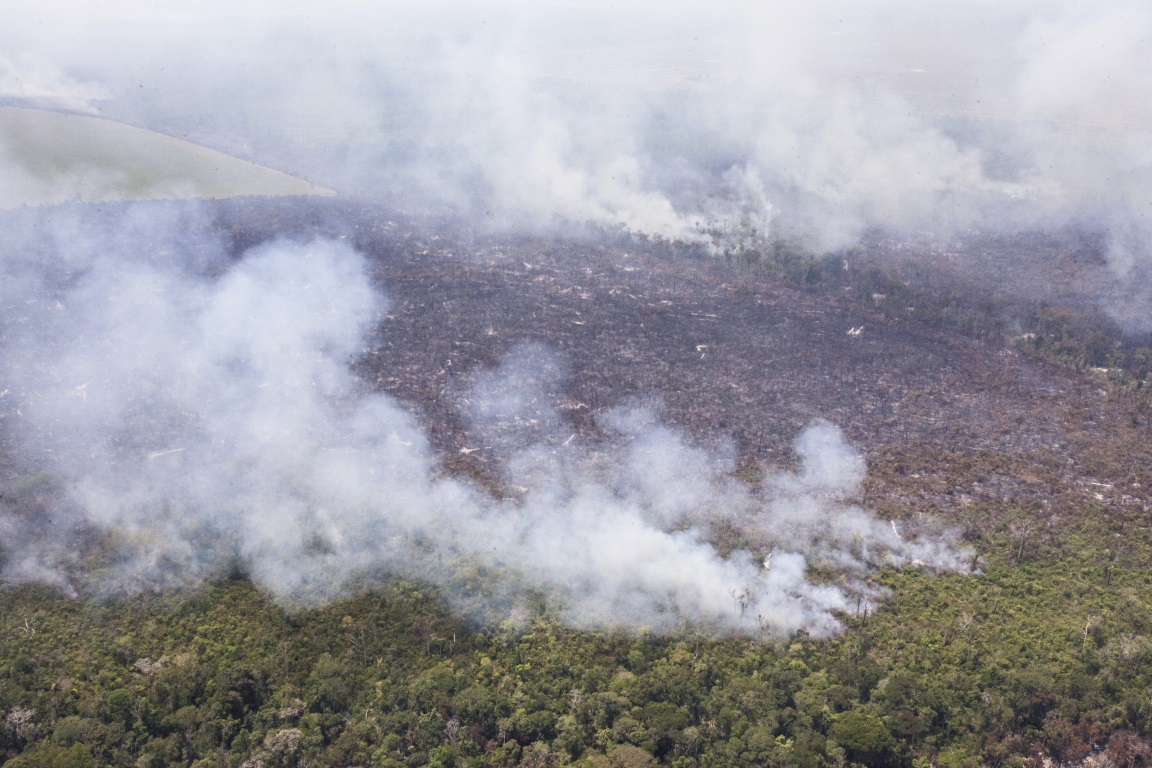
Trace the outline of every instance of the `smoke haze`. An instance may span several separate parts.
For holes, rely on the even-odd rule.
[[[461,609],[485,622],[525,616],[529,592],[547,595],[562,618],[580,627],[641,626],[667,631],[689,622],[716,630],[831,633],[840,626],[835,613],[880,595],[866,580],[879,566],[915,564],[964,572],[971,557],[950,536],[902,537],[855,504],[865,464],[833,425],[816,421],[797,437],[798,472],[768,477],[759,492],[732,478],[735,451],[705,448],[658,419],[658,405],[625,404],[600,415],[604,440],[575,440],[558,408],[566,374],[563,359],[540,345],[514,348],[495,369],[477,369],[461,380],[458,404],[478,448],[499,456],[510,493],[498,498],[468,480],[446,475],[418,422],[394,397],[366,391],[347,368],[388,309],[388,301],[370,282],[364,258],[340,241],[272,242],[253,249],[234,262],[193,207],[152,207],[115,214],[51,210],[14,220],[27,235],[7,253],[3,305],[21,310],[7,317],[2,351],[5,421],[17,434],[27,473],[44,471],[62,487],[38,513],[17,502],[0,513],[5,578],[116,592],[182,587],[238,566],[287,603],[323,601],[389,574],[416,577],[441,585]],[[707,540],[707,525],[718,520],[744,526],[771,556],[767,564],[745,551],[722,557]],[[845,575],[834,587],[808,580],[809,562],[834,567]]]
[[[1124,209],[1128,219],[1143,211],[1150,176],[1144,147],[1152,102],[1152,78],[1144,41],[1152,27],[1152,13],[1140,3],[960,2],[937,6],[886,0],[866,3],[732,4],[404,4],[208,4],[193,10],[124,2],[83,10],[8,8],[0,96],[71,109],[98,109],[103,115],[191,137],[313,175],[311,180],[348,193],[397,196],[453,206],[483,219],[507,222],[595,221],[673,237],[690,237],[726,211],[713,199],[727,174],[730,199],[757,208],[757,223],[804,235],[820,248],[849,244],[865,227],[1019,227]]]
[[[1129,331],[1150,331],[1152,255],[1152,57],[1147,56],[1152,12],[1138,2],[964,2],[670,3],[206,3],[195,8],[119,1],[89,8],[0,1],[0,103],[96,114],[194,141],[355,196],[415,211],[447,211],[480,230],[542,231],[586,223],[699,244],[716,253],[755,249],[772,237],[792,238],[821,253],[850,247],[871,230],[940,241],[976,233],[1083,229],[1104,234],[1111,285],[1097,300]],[[878,595],[866,577],[882,564],[919,564],[963,572],[971,559],[950,534],[903,535],[856,504],[865,464],[832,424],[815,422],[796,438],[797,472],[770,474],[754,489],[734,479],[735,449],[700,444],[659,420],[659,402],[619,403],[596,416],[603,441],[576,440],[559,405],[568,372],[563,357],[541,345],[514,350],[497,366],[456,378],[450,396],[474,444],[499,460],[506,494],[495,494],[445,472],[416,417],[387,395],[366,392],[348,369],[388,310],[387,297],[367,279],[363,258],[340,241],[269,242],[235,261],[194,204],[106,216],[65,211],[16,213],[3,236],[3,406],[30,464],[61,483],[51,509],[31,516],[6,507],[0,520],[7,578],[73,583],[95,557],[101,588],[135,590],[192,584],[233,564],[284,599],[321,600],[388,573],[431,579],[475,616],[521,616],[530,589],[544,590],[574,625],[673,627],[686,620],[737,630],[834,632],[837,612]],[[708,527],[720,521],[744,527],[758,551],[721,556],[709,542]],[[808,579],[813,563],[845,574],[835,587]],[[101,531],[102,553],[72,546]]]

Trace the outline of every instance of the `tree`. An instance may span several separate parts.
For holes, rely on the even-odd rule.
[[[885,760],[889,755],[893,745],[893,739],[883,721],[877,717],[859,709],[853,709],[838,715],[828,731],[828,736],[849,752],[852,759],[871,764]]]
[[[609,761],[613,768],[655,768],[657,763],[654,757],[646,751],[632,745],[621,745],[613,750],[608,757]]]

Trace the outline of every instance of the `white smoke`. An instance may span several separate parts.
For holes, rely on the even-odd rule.
[[[927,231],[943,238],[975,228],[1012,232],[1035,227],[1089,226],[1112,233],[1111,260],[1120,285],[1149,264],[1148,209],[1152,186],[1147,127],[1152,116],[1152,72],[1143,42],[1152,31],[1152,13],[1138,0],[1113,0],[1085,5],[1064,0],[965,1],[940,5],[897,0],[743,3],[520,3],[508,1],[407,3],[204,3],[188,9],[121,0],[87,8],[1,2],[0,57],[33,65],[0,67],[7,91],[47,95],[75,109],[99,99],[105,115],[229,148],[242,144],[253,157],[343,192],[453,208],[486,225],[546,227],[564,221],[589,222],[733,249],[754,247],[755,239],[788,234],[819,250],[849,246],[868,228]],[[1121,295],[1110,308],[1137,325],[1144,298]]]
[[[97,103],[110,99],[112,95],[108,88],[97,82],[86,82],[75,79],[63,73],[51,63],[27,55],[16,61],[0,55],[0,102],[8,101],[30,106],[93,114],[97,111]]]
[[[668,631],[691,621],[721,631],[834,633],[852,597],[878,598],[865,577],[880,567],[921,562],[934,568],[965,571],[969,556],[948,533],[923,541],[897,532],[851,502],[864,475],[864,462],[831,424],[815,423],[797,438],[798,472],[772,475],[759,493],[733,478],[734,451],[702,447],[656,418],[653,408],[625,407],[602,414],[603,440],[572,440],[556,407],[565,374],[562,360],[539,346],[514,349],[497,369],[475,371],[459,402],[483,450],[492,450],[505,468],[510,495],[496,499],[465,478],[446,476],[416,419],[390,395],[365,391],[348,369],[387,309],[387,299],[371,286],[364,258],[339,241],[273,242],[255,248],[233,263],[194,209],[175,205],[72,218],[64,210],[13,218],[3,263],[4,334],[0,346],[4,423],[33,461],[7,490],[0,518],[4,578],[113,590],[168,589],[193,584],[236,565],[285,602],[326,600],[392,573],[439,583],[462,608],[487,620],[515,614],[531,592],[544,593],[562,618],[580,627],[645,626]],[[746,551],[722,557],[707,539],[707,526],[717,520],[742,525],[773,548],[768,568]],[[39,469],[60,488],[39,513],[17,490]],[[834,587],[808,578],[809,561],[844,573]]]

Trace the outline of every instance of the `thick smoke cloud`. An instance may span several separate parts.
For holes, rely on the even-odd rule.
[[[1146,53],[1152,14],[1137,0],[915,3],[908,0],[796,3],[433,3],[207,3],[195,8],[121,0],[88,8],[2,3],[7,25],[0,32],[0,99],[91,111],[195,140],[299,174],[329,188],[413,206],[448,207],[487,227],[548,227],[561,222],[590,222],[707,244],[721,251],[755,246],[759,238],[784,234],[819,250],[845,248],[873,227],[946,239],[978,229],[1009,233],[1037,228],[1083,227],[1106,232],[1116,287],[1107,308],[1133,330],[1147,330],[1149,298],[1138,290],[1149,267],[1152,170],[1147,149],[1152,106],[1152,74]]]
[[[0,51],[6,58],[0,97],[45,99],[70,108],[99,106],[105,114],[198,137],[272,161],[310,167],[317,182],[366,194],[403,181],[407,195],[447,202],[477,215],[503,222],[594,221],[679,237],[698,236],[698,225],[725,214],[712,199],[725,173],[758,180],[750,191],[733,191],[738,200],[768,201],[760,219],[807,237],[823,249],[850,243],[865,227],[1014,227],[1089,213],[1101,190],[1132,212],[1140,211],[1150,185],[1146,159],[1138,159],[1152,107],[1148,11],[1140,2],[958,2],[932,6],[907,1],[748,3],[419,3],[206,3],[194,9],[121,1],[92,8],[8,8]]]
[[[457,401],[479,449],[494,452],[505,469],[508,492],[501,498],[443,470],[416,418],[390,395],[367,390],[348,369],[386,313],[389,301],[370,284],[364,259],[341,241],[270,242],[233,261],[193,206],[126,208],[124,213],[38,211],[12,217],[0,289],[6,310],[0,353],[4,419],[26,461],[0,509],[4,580],[46,580],[62,587],[117,591],[179,588],[238,567],[288,604],[327,600],[394,573],[439,583],[460,608],[484,622],[523,616],[533,594],[542,594],[565,620],[580,627],[645,626],[664,631],[692,623],[715,631],[832,633],[840,626],[836,614],[881,596],[866,578],[880,566],[914,564],[966,572],[970,557],[948,532],[919,537],[898,531],[855,504],[866,467],[832,424],[814,422],[797,439],[798,471],[768,476],[758,491],[734,479],[735,451],[704,447],[658,419],[658,404],[625,404],[599,415],[603,440],[574,440],[558,407],[566,373],[563,360],[543,347],[515,348],[492,370],[478,369],[461,379]],[[737,551],[723,558],[708,540],[709,525],[721,521],[746,529],[768,561]],[[833,585],[809,577],[810,564],[842,575]]]
[[[1152,15],[1140,2],[993,2],[639,3],[340,4],[229,2],[186,6],[128,2],[61,8],[0,0],[0,102],[103,115],[194,140],[351,194],[417,209],[451,210],[476,227],[534,229],[581,221],[699,243],[718,251],[758,248],[766,237],[795,237],[818,251],[844,248],[873,228],[941,240],[970,232],[1079,227],[1106,232],[1114,288],[1104,296],[1109,311],[1129,329],[1149,331],[1152,264],[1152,65],[1146,51]],[[545,592],[568,620],[581,626],[710,624],[733,630],[834,632],[837,612],[878,597],[866,577],[885,562],[965,571],[968,557],[946,533],[921,537],[878,520],[855,503],[865,465],[832,424],[813,424],[796,439],[797,472],[771,474],[754,490],[732,478],[734,450],[700,444],[659,421],[659,402],[623,404],[598,415],[602,441],[574,440],[556,401],[565,386],[565,361],[543,347],[515,349],[497,368],[462,375],[451,393],[475,445],[500,461],[506,493],[499,498],[443,471],[417,421],[394,398],[365,392],[347,369],[388,304],[370,285],[359,255],[334,242],[268,244],[233,262],[191,205],[164,214],[28,213],[3,232],[1,405],[28,465],[0,509],[4,577],[71,583],[96,567],[100,588],[134,590],[180,586],[236,566],[285,599],[322,600],[389,572],[431,579],[475,616],[516,616],[533,590]],[[745,530],[757,552],[720,556],[708,538],[720,522]],[[831,569],[844,576],[832,586],[808,576]]]

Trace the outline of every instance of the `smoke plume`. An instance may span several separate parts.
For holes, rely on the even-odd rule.
[[[820,251],[844,248],[873,228],[945,241],[977,230],[998,233],[1081,227],[1106,234],[1113,285],[1097,298],[1128,328],[1147,331],[1150,300],[1141,287],[1149,267],[1151,166],[1147,149],[1152,83],[1145,42],[1152,31],[1152,12],[1135,0],[1083,4],[1058,0],[925,4],[899,0],[720,3],[388,3],[201,3],[194,9],[120,0],[87,8],[8,3],[0,36],[0,98],[91,111],[242,155],[348,194],[455,212],[480,227],[545,228],[564,222],[586,222],[700,243],[719,251],[754,249],[766,238],[786,235]]]
[[[879,567],[914,565],[965,572],[970,557],[948,532],[920,538],[877,519],[856,503],[865,463],[832,424],[816,421],[796,438],[797,471],[770,473],[757,490],[733,478],[735,451],[704,446],[658,419],[658,403],[624,404],[600,414],[601,440],[574,440],[557,405],[567,376],[563,359],[543,346],[516,347],[495,368],[473,370],[458,383],[456,401],[478,450],[492,451],[503,468],[508,492],[497,497],[469,479],[445,473],[418,420],[394,397],[367,389],[348,368],[379,326],[386,339],[388,299],[370,282],[366,259],[339,240],[269,241],[234,259],[195,204],[104,211],[56,209],[13,216],[5,244],[0,371],[4,422],[26,461],[0,507],[3,579],[48,581],[63,588],[115,592],[180,588],[238,567],[289,605],[327,600],[393,574],[440,584],[457,606],[482,622],[524,616],[532,595],[543,595],[561,618],[579,627],[645,626],[667,631],[691,623],[717,631],[833,633],[840,613],[881,596],[866,578]],[[742,527],[758,549],[721,554],[709,540],[709,526],[719,521]],[[812,578],[810,565],[840,576]]]

